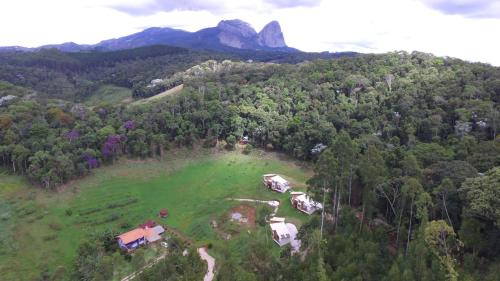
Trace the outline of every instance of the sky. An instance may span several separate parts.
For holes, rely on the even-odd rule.
[[[1,0],[0,5],[0,46],[16,45],[29,47],[73,41],[80,44],[94,44],[102,40],[128,35],[150,27],[170,27],[193,31],[217,25],[220,20],[237,18],[248,22],[258,31],[267,23],[273,20],[279,21],[288,46],[305,51],[328,51],[332,52],[353,51],[368,53],[379,53],[399,50],[428,52],[440,56],[456,57],[470,61],[478,61],[500,66],[500,0],[252,0],[248,1],[228,0],[70,0]]]

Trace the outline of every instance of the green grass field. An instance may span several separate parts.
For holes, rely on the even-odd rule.
[[[96,92],[86,99],[85,104],[89,106],[94,106],[98,105],[102,103],[117,104],[124,101],[128,98],[132,99],[132,92],[129,88],[120,87],[112,85],[104,85],[99,88]]]
[[[279,194],[267,190],[261,183],[261,175],[265,173],[278,173],[283,175],[299,189],[304,188],[309,171],[301,168],[290,161],[278,159],[277,155],[258,152],[249,156],[237,152],[213,154],[205,150],[197,151],[182,150],[173,152],[162,160],[135,161],[129,160],[96,170],[94,175],[68,184],[63,191],[57,193],[41,191],[32,187],[20,177],[0,174],[0,237],[7,246],[0,250],[0,276],[6,280],[33,280],[43,271],[68,270],[74,258],[78,245],[85,235],[94,231],[109,228],[124,232],[147,219],[154,219],[167,226],[174,227],[199,245],[218,242],[220,238],[210,225],[211,221],[224,215],[232,207],[241,203],[224,199],[228,197],[240,198],[275,199],[282,201],[278,214],[298,224],[310,218],[291,207],[287,194]],[[167,208],[170,213],[168,219],[157,220],[157,213],[162,208]],[[251,239],[252,235],[244,231],[232,244],[243,245],[242,239]],[[266,233],[264,228],[260,227],[252,231],[262,236]]]

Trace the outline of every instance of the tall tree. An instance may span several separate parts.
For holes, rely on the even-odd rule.
[[[373,145],[369,145],[367,149],[360,159],[359,171],[363,185],[363,190],[362,194],[363,202],[361,226],[365,217],[365,212],[371,219],[371,216],[375,202],[375,192],[376,188],[386,180],[387,175],[387,171],[384,160],[380,151],[377,147]]]

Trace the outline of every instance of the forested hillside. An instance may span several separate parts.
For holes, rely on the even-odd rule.
[[[228,57],[213,53],[208,53],[167,46],[152,46],[128,50],[109,52],[67,53],[52,49],[46,49],[36,52],[8,52],[0,53],[0,79],[17,85],[35,89],[42,98],[60,99],[78,102],[82,102],[102,85],[109,84],[129,88],[140,87],[153,79],[187,68],[211,58],[216,59]]]
[[[83,102],[103,85],[111,84],[132,89],[140,93],[145,91],[151,80],[163,77],[188,68],[210,59],[221,60],[225,59],[242,60],[252,60],[268,62],[295,63],[310,59],[355,56],[355,53],[305,53],[299,52],[291,54],[286,52],[270,51],[235,50],[224,53],[213,51],[206,51],[192,50],[176,47],[157,45],[124,50],[101,52],[63,52],[56,49],[44,49],[34,52],[0,52],[0,81],[6,81],[16,85],[34,89],[44,98],[68,100],[74,102]]]
[[[300,230],[305,255],[291,255],[285,252],[278,258],[265,254],[267,250],[255,243],[238,253],[224,252],[225,260],[217,276],[218,280],[234,280],[235,271],[240,280],[497,280],[500,275],[500,139],[500,69],[484,64],[472,64],[456,59],[435,57],[424,53],[394,53],[302,62],[297,64],[278,64],[257,62],[203,61],[214,56],[174,48],[168,49],[169,56],[162,47],[154,59],[136,54],[110,66],[106,60],[86,54],[68,54],[52,51],[58,63],[51,65],[52,60],[28,63],[16,58],[0,57],[0,77],[0,93],[0,97],[9,95],[18,96],[0,104],[0,163],[11,172],[24,175],[40,188],[54,189],[70,180],[87,175],[100,166],[112,164],[119,157],[168,157],[168,148],[174,146],[189,146],[200,143],[207,147],[215,146],[218,141],[225,141],[230,148],[242,136],[248,136],[253,146],[285,153],[314,165],[316,174],[309,181],[309,189],[319,201],[325,200],[327,219],[322,233],[318,216]],[[179,94],[139,105],[105,104],[89,107],[74,102],[83,100],[101,83],[138,89],[149,84],[152,78],[163,78],[162,83],[182,81],[185,89]],[[33,91],[51,99],[33,97]]]

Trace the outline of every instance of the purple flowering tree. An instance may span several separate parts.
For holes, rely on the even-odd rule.
[[[98,167],[99,163],[97,159],[94,157],[86,153],[83,153],[81,157],[87,162],[87,165],[89,169],[93,169]]]
[[[65,138],[69,140],[70,143],[75,140],[79,138],[80,137],[80,133],[78,131],[74,130],[67,132],[64,136]]]
[[[121,144],[126,141],[126,137],[121,135],[112,135],[108,137],[103,145],[102,150],[101,150],[104,156],[110,158],[111,158],[116,155],[119,151],[121,147]]]
[[[136,128],[136,124],[135,121],[131,120],[130,120],[123,122],[123,127],[128,130],[131,131],[129,130],[134,130]]]

